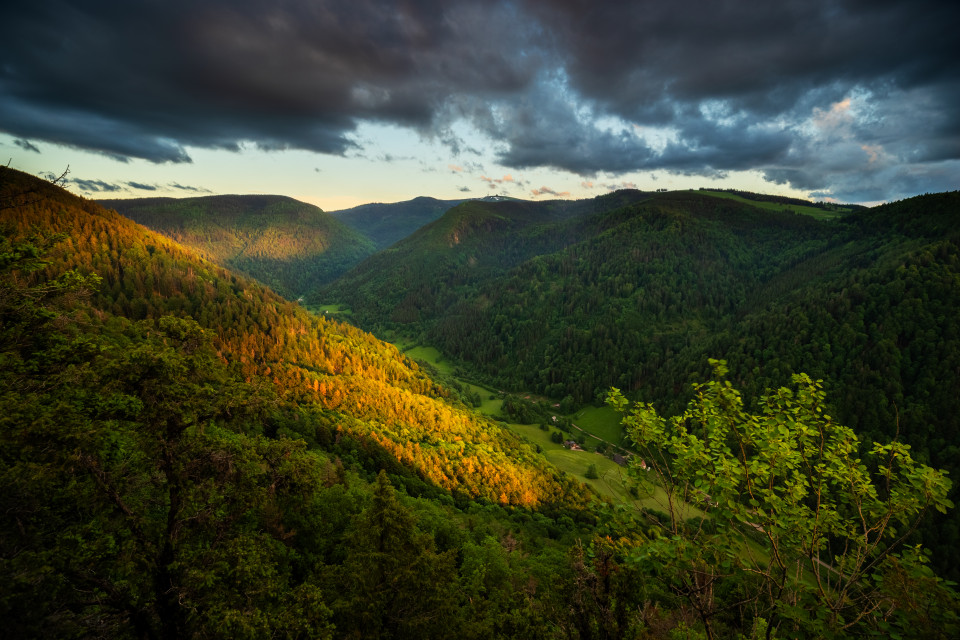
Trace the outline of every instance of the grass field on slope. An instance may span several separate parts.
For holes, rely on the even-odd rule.
[[[639,483],[636,498],[631,494],[629,487],[638,483],[628,476],[626,468],[601,455],[587,451],[568,450],[562,445],[550,441],[550,431],[543,431],[536,425],[508,424],[509,429],[541,447],[544,457],[559,469],[575,477],[579,481],[592,487],[601,497],[608,498],[618,504],[632,505],[638,508],[654,509],[665,512],[669,510],[666,505],[667,496],[663,489],[651,481],[644,480]],[[702,512],[688,504],[686,517],[703,516]],[[594,479],[587,478],[586,474],[591,464],[596,466],[598,478]]]
[[[732,193],[718,191],[706,190],[698,193],[707,193],[712,196],[733,200],[761,209],[782,212],[793,212],[798,214],[807,215],[820,220],[828,220],[843,216],[852,210],[838,206],[835,210],[827,210],[816,207],[766,201],[751,200]]]
[[[601,439],[615,445],[621,445],[623,438],[623,430],[621,426],[621,416],[612,408],[608,406],[598,407],[589,406],[582,409],[569,416],[572,422],[585,431],[596,436]]]

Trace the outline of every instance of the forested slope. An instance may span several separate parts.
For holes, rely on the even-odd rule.
[[[331,281],[375,251],[371,240],[314,206],[283,196],[233,195],[177,199],[153,198],[101,201],[103,205],[194,250],[199,254],[231,270],[256,279],[289,299],[305,296],[309,298],[318,287]]]
[[[381,250],[410,235],[423,226],[439,218],[450,208],[460,203],[460,200],[440,200],[428,197],[419,197],[408,201],[393,203],[370,203],[348,209],[330,212],[331,215],[373,241],[377,250]]]
[[[799,265],[788,276],[793,284],[769,302],[752,308],[705,343],[681,352],[663,371],[665,379],[682,379],[707,354],[722,354],[728,358],[738,383],[752,395],[801,370],[826,381],[836,417],[856,430],[865,441],[898,439],[911,445],[919,458],[948,471],[954,479],[960,475],[960,222],[960,192],[919,197],[854,214],[840,224],[840,246]],[[936,567],[954,580],[960,578],[960,553],[955,542],[960,534],[960,517],[955,512],[930,521],[923,533],[924,543],[934,548]],[[664,393],[662,384],[647,397]]]
[[[545,203],[510,200],[497,201],[475,200],[462,203],[402,241],[372,256],[322,291],[325,300],[346,303],[361,326],[386,329],[393,327],[406,331],[419,331],[429,326],[452,305],[467,296],[475,294],[479,286],[505,274],[512,268],[537,255],[553,252],[578,241],[584,232],[578,220],[596,205],[591,201],[584,203]],[[635,191],[615,194],[617,201],[644,198],[644,194]]]
[[[808,217],[763,211],[735,202],[697,194],[620,192],[601,198],[573,203],[465,203],[397,245],[368,259],[324,291],[331,301],[347,302],[360,326],[420,333],[445,352],[462,358],[500,384],[560,397],[571,393],[577,401],[589,401],[613,384],[635,388],[644,377],[639,368],[651,358],[708,335],[717,321],[742,308],[760,285],[829,244],[833,229]]]
[[[676,351],[711,335],[717,322],[740,309],[760,284],[829,242],[829,230],[807,217],[762,212],[740,205],[687,194],[673,194],[577,219],[574,242],[559,251],[542,253],[502,277],[486,283],[475,296],[466,295],[455,301],[426,330],[427,339],[446,352],[471,361],[481,371],[514,388],[525,388],[557,398],[570,394],[578,402],[591,401],[612,385],[635,390]]]
[[[960,475],[957,436],[960,431],[960,271],[960,196],[956,192],[923,196],[827,220],[760,209],[747,204],[700,192],[652,194],[642,201],[544,223],[521,230],[485,227],[477,240],[426,251],[409,240],[352,271],[344,281],[361,282],[348,297],[362,325],[412,332],[464,363],[464,368],[498,385],[591,403],[615,385],[670,412],[680,411],[690,397],[690,382],[709,376],[708,358],[727,358],[732,377],[752,398],[783,384],[796,372],[824,379],[835,414],[869,440],[899,437],[934,465]],[[928,543],[936,547],[938,567],[957,579],[959,522],[953,514],[924,533]],[[390,286],[406,292],[404,298],[381,287],[383,273],[405,274]],[[439,267],[430,262],[438,252],[445,256]],[[347,293],[336,283],[330,291]]]
[[[193,318],[212,334],[214,345],[222,359],[237,366],[247,379],[270,381],[286,400],[317,416],[315,438],[330,439],[340,431],[383,449],[436,485],[507,504],[533,505],[568,500],[565,484],[541,459],[496,426],[451,401],[450,394],[393,347],[356,328],[316,317],[253,281],[234,275],[179,245],[89,201],[80,200],[62,191],[48,189],[41,199],[5,212],[4,221],[15,236],[37,229],[46,234],[65,234],[66,238],[50,251],[47,277],[71,269],[97,274],[103,281],[91,299],[92,311],[103,322],[108,318],[154,319],[166,314]],[[4,187],[15,190],[27,177],[14,174]]]
[[[0,509],[0,610],[10,636],[153,638],[216,637],[445,637],[452,623],[476,636],[555,637],[574,572],[563,545],[552,542],[595,520],[582,487],[549,468],[534,450],[466,409],[393,348],[354,328],[318,319],[250,280],[232,274],[179,245],[97,205],[26,175],[0,168]],[[523,589],[539,582],[552,585],[536,598]]]
[[[641,548],[655,554],[696,530],[714,536],[709,521],[698,517],[674,531],[653,512],[641,517],[591,504],[582,487],[545,467],[536,451],[461,406],[401,353],[355,328],[317,318],[248,279],[231,274],[185,248],[114,213],[28,176],[0,167],[0,510],[0,614],[10,637],[213,638],[301,637],[306,638],[509,638],[678,637],[704,628],[720,637],[748,636],[767,626],[795,637],[897,635],[948,638],[956,631],[956,599],[912,556],[883,563],[882,572],[852,579],[854,599],[843,597],[825,618],[822,596],[810,584],[792,585],[772,600],[791,604],[782,614],[735,555],[656,563],[648,571]],[[683,580],[711,571],[708,622]],[[923,493],[922,487],[906,490],[904,500]]]

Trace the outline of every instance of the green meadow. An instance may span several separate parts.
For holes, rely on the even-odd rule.
[[[621,417],[614,409],[608,406],[599,407],[589,406],[574,413],[569,416],[573,423],[584,431],[612,444],[622,446],[624,433],[620,423]]]
[[[338,317],[342,318],[351,316],[352,314],[351,310],[344,305],[336,304],[326,304],[324,305],[304,305],[305,308],[317,315],[332,317],[336,318]]]
[[[550,440],[550,430],[544,431],[538,425],[506,424],[509,429],[536,445],[539,445],[545,458],[560,470],[573,476],[593,489],[600,497],[608,499],[618,504],[632,505],[637,508],[653,509],[666,512],[667,495],[653,480],[648,481],[641,478],[639,482],[629,476],[626,468],[595,452],[570,450]],[[585,477],[591,464],[596,466],[598,478],[592,479]],[[702,511],[687,505],[688,517],[702,516]],[[637,497],[631,495],[630,486],[637,484]]]
[[[751,200],[732,193],[719,191],[705,190],[709,194],[716,197],[728,199],[766,210],[781,212],[793,212],[798,214],[807,215],[820,220],[828,220],[837,218],[849,213],[851,209],[837,206],[833,211],[816,207],[767,201]]]

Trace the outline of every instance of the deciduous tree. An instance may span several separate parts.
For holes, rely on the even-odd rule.
[[[731,611],[768,621],[767,637],[778,628],[824,636],[866,628],[880,630],[902,601],[886,586],[883,574],[894,566],[916,579],[927,576],[923,549],[906,544],[921,518],[931,510],[944,511],[953,505],[946,497],[951,484],[944,473],[915,461],[904,443],[873,444],[863,456],[859,437],[829,416],[821,383],[802,374],[793,376],[794,388],[780,388],[759,399],[756,413],[746,410],[740,394],[725,378],[725,362],[711,361],[717,379],[695,386],[695,397],[682,414],[666,420],[649,403],[632,407],[622,422],[665,492],[659,535],[635,551],[634,560],[659,573],[698,612],[708,636],[714,637],[714,620]],[[608,402],[626,413],[629,402],[614,388]]]

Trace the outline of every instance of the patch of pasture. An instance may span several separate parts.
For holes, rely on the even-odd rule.
[[[732,193],[718,191],[706,190],[705,192],[712,196],[733,200],[765,210],[781,212],[790,212],[809,216],[819,220],[828,220],[840,217],[850,212],[850,208],[838,207],[831,209],[822,209],[817,207],[767,201],[760,201],[748,199]]]
[[[583,430],[614,445],[620,445],[624,435],[621,423],[622,416],[611,407],[607,406],[600,407],[588,406],[570,415],[571,421]]]
[[[405,355],[413,359],[426,362],[436,368],[439,372],[450,375],[453,371],[453,367],[444,357],[439,350],[434,347],[421,345],[417,345],[404,350]]]

